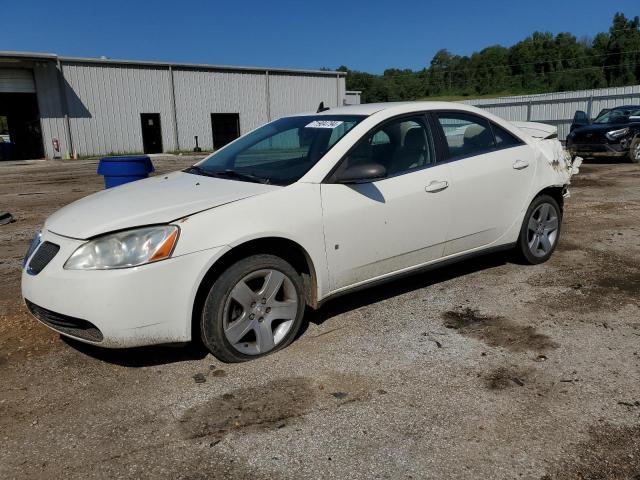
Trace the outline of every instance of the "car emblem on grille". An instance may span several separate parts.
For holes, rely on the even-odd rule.
[[[594,135],[592,133],[588,133],[586,136],[588,138],[590,138]]]

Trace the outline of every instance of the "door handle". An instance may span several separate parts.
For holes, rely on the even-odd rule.
[[[448,188],[449,185],[447,181],[438,181],[436,180],[431,182],[425,187],[425,191],[429,193],[434,193],[439,192],[447,188]]]
[[[513,168],[517,170],[521,170],[528,167],[529,166],[529,162],[522,160],[516,160],[513,164]]]

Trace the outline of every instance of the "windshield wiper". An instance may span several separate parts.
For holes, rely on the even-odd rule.
[[[267,184],[271,183],[269,179],[263,178],[253,174],[239,171],[231,169],[225,169],[227,170],[211,172],[218,176],[224,176],[229,178],[233,178],[257,183]]]
[[[256,183],[269,184],[271,180],[260,177],[250,173],[241,172],[233,169],[217,170],[207,170],[197,165],[194,165],[184,170],[185,172],[212,177],[224,177],[247,181]]]
[[[197,165],[193,165],[184,170],[187,173],[192,173],[200,175],[213,177],[216,176],[217,172],[213,172],[206,170],[201,167]]]

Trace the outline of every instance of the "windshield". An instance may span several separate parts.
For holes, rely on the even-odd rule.
[[[240,138],[220,151],[213,154],[185,171],[189,173],[280,185],[288,185],[298,180],[317,163],[328,150],[365,117],[361,116],[329,115],[309,115],[283,118],[267,124]]]
[[[593,121],[596,124],[618,124],[629,123],[629,116],[635,116],[640,115],[640,107],[634,107],[630,108],[624,108],[614,109],[607,112],[601,115]]]

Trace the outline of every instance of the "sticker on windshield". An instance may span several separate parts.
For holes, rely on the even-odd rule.
[[[342,124],[343,122],[344,121],[330,120],[316,120],[306,125],[305,128],[322,128],[333,129]]]

